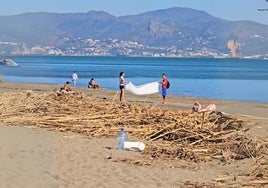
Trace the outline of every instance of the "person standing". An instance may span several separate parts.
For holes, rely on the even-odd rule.
[[[75,87],[78,80],[78,75],[75,70],[72,75],[73,86],[74,85]]]
[[[166,74],[162,74],[162,83],[161,81],[162,87],[162,92],[163,104],[166,104],[167,100],[167,95],[168,81]]]
[[[121,102],[125,102],[125,86],[126,82],[124,77],[125,75],[125,73],[124,72],[120,72],[119,77],[119,83],[120,95],[120,99],[119,97],[120,101]]]

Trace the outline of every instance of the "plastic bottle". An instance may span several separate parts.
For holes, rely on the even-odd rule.
[[[128,136],[125,130],[123,129],[125,128],[121,128],[117,136],[117,149],[119,150],[123,150],[124,148],[124,142],[127,141],[128,141]]]

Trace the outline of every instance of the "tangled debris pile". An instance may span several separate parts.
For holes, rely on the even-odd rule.
[[[218,158],[225,161],[256,157],[267,148],[267,143],[251,137],[244,132],[248,129],[243,128],[244,121],[227,116],[221,113],[213,113],[203,122],[202,114],[194,113],[188,111],[168,110],[154,107],[144,104],[134,104],[122,105],[114,102],[113,99],[98,99],[89,97],[82,93],[60,96],[49,93],[40,95],[28,92],[19,94],[9,93],[2,94],[0,102],[1,108],[1,118],[0,120],[3,125],[17,125],[38,127],[55,130],[76,132],[96,137],[114,137],[119,129],[119,127],[125,127],[131,136],[149,143],[151,147],[151,156],[156,157],[164,156],[172,158],[176,157],[182,159],[197,161],[195,162],[213,158]],[[204,125],[201,129],[202,122]]]
[[[202,114],[185,111],[171,110],[163,109],[143,103],[142,104],[134,103],[124,105],[114,102],[115,98],[93,98],[81,93],[59,96],[57,96],[53,93],[47,93],[39,95],[29,91],[26,93],[5,93],[0,96],[0,106],[1,112],[0,121],[2,125],[15,125],[45,128],[50,130],[69,131],[95,137],[115,137],[116,134],[120,127],[125,127],[131,137],[135,138],[148,144],[150,149],[147,152],[147,158],[176,159],[175,158],[197,162],[218,159],[223,162],[231,163],[235,160],[239,160],[247,158],[254,158],[258,159],[263,158],[267,159],[267,153],[268,145],[266,141],[251,137],[246,133],[247,129],[242,125],[246,122],[239,119],[217,112],[210,114],[204,121]],[[267,172],[267,164],[264,164],[264,173],[256,173],[255,177],[260,177],[266,181],[268,177]]]

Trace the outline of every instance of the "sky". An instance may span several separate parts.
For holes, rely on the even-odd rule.
[[[216,17],[232,21],[247,20],[255,21],[261,23],[268,25],[268,0],[0,0],[0,16],[9,15],[15,15],[30,12],[42,12],[65,13],[76,13],[87,12],[91,10],[107,12],[115,16],[136,15],[144,12],[173,7],[186,7],[204,11]]]

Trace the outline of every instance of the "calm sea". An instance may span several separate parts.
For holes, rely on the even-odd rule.
[[[71,81],[72,72],[76,70],[79,76],[78,87],[87,87],[88,80],[92,77],[105,88],[114,90],[118,90],[118,75],[122,70],[126,73],[125,79],[137,85],[155,81],[161,81],[161,73],[166,73],[170,81],[171,86],[167,93],[175,95],[192,96],[205,98],[224,99],[268,103],[268,60],[238,59],[217,59],[195,58],[149,58],[127,57],[76,57],[54,56],[15,56],[17,57],[9,57],[20,65],[17,67],[0,66],[0,72],[5,82],[18,82],[45,83],[62,85],[67,81]]]

